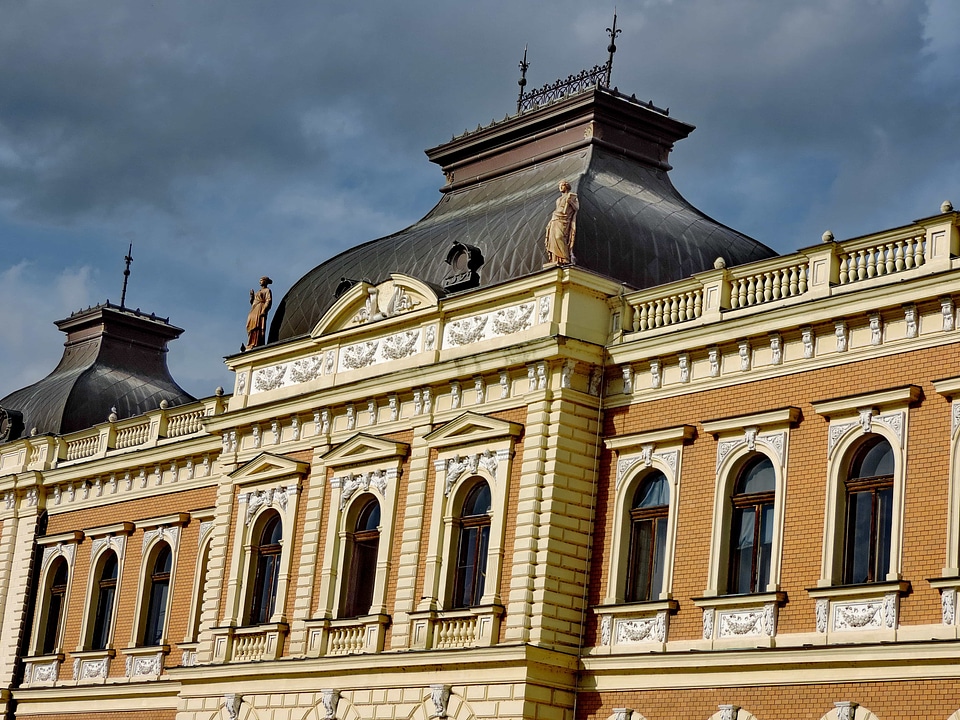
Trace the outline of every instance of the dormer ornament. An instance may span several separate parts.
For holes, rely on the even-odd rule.
[[[441,282],[442,287],[451,292],[455,292],[480,286],[479,270],[483,265],[485,261],[481,250],[474,246],[465,244],[455,240],[443,261],[450,266],[450,272]]]

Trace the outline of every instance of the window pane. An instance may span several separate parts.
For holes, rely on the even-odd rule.
[[[633,508],[646,508],[669,505],[669,485],[665,476],[660,472],[655,472],[649,476],[640,486],[637,491],[634,498]]]
[[[479,533],[478,554],[476,567],[473,598],[471,605],[479,605],[483,595],[485,587],[486,572],[490,526],[489,524],[479,528]]]
[[[755,525],[755,508],[735,508],[733,513],[732,532],[731,565],[728,592],[738,594],[751,592],[751,583],[753,572],[754,539]]]
[[[770,580],[770,570],[772,551],[773,529],[773,503],[768,503],[760,506],[760,519],[761,523],[759,536],[760,540],[756,563],[756,581],[752,592],[765,592]]]
[[[486,482],[480,482],[471,490],[464,502],[461,517],[471,517],[489,513],[491,506],[491,496],[489,487]]]
[[[886,440],[878,437],[862,447],[851,468],[850,478],[867,478],[893,475],[894,465],[892,448]]]
[[[877,497],[876,505],[877,509],[876,523],[877,527],[877,547],[875,552],[876,560],[874,581],[883,581],[890,570],[890,558],[892,511],[892,498],[893,490],[891,485],[890,487],[881,488],[876,491]]]
[[[109,641],[110,627],[115,590],[115,586],[108,586],[106,587],[101,587],[98,594],[97,607],[93,634],[91,648],[95,650],[101,650],[106,648]]]
[[[627,602],[645,601],[650,599],[650,590],[652,578],[652,556],[654,547],[653,520],[634,521],[631,540],[631,552],[632,566],[628,575],[628,585],[625,598]]]
[[[62,615],[63,601],[64,597],[62,593],[53,593],[50,597],[49,604],[47,610],[46,625],[44,630],[43,643],[41,647],[41,654],[45,655],[53,653],[57,648],[60,623]]]
[[[666,544],[667,518],[662,517],[655,520],[656,526],[655,543],[653,557],[653,575],[650,588],[649,599],[654,600],[658,598],[663,590],[664,557]]]
[[[167,604],[169,585],[169,580],[159,580],[152,583],[149,601],[147,618],[143,641],[145,646],[152,646],[159,645],[163,637],[163,628]]]
[[[773,492],[775,488],[775,472],[771,462],[766,456],[756,456],[742,469],[735,488],[735,495],[765,492]]]
[[[477,550],[478,528],[474,527],[470,527],[461,529],[456,573],[455,594],[452,605],[457,608],[470,607],[475,579],[475,570]]]
[[[848,494],[844,582],[850,584],[869,582],[871,578],[870,556],[871,555],[872,493],[868,491]]]

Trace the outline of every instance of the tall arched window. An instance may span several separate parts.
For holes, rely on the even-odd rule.
[[[271,512],[260,533],[257,544],[252,550],[254,563],[254,577],[253,594],[251,600],[249,622],[255,625],[269,622],[275,608],[281,554],[282,522],[278,513]]]
[[[51,578],[47,595],[47,602],[42,633],[42,642],[39,649],[42,656],[57,652],[61,643],[61,631],[68,577],[68,565],[65,558],[56,558],[47,576]]]
[[[864,443],[855,452],[845,484],[846,492],[843,577],[844,584],[866,583],[885,580],[890,568],[894,460],[892,448],[886,440],[878,436]]]
[[[353,531],[347,538],[346,562],[348,569],[344,588],[342,617],[355,617],[368,614],[371,606],[375,582],[380,533],[380,503],[372,497],[362,508],[357,516]]]
[[[727,593],[739,594],[765,592],[770,579],[771,556],[773,537],[773,519],[776,479],[774,467],[766,455],[756,455],[743,466],[738,475],[731,500],[732,504],[729,566],[727,580]]]
[[[663,588],[663,577],[669,505],[669,483],[663,472],[655,471],[644,479],[634,494],[631,511],[629,556],[624,599],[628,602],[648,601],[658,598]]]
[[[148,582],[148,603],[142,639],[142,644],[149,647],[161,644],[164,636],[164,630],[169,593],[172,556],[170,546],[163,542],[155,556]]]
[[[116,553],[111,550],[105,552],[100,562],[100,568],[94,589],[97,594],[94,624],[90,647],[94,650],[102,650],[107,648],[110,641],[118,573],[118,561]]]
[[[465,498],[457,523],[459,527],[455,573],[454,591],[451,606],[455,608],[465,608],[479,605],[484,592],[490,531],[491,492],[488,484],[481,480],[472,487]]]

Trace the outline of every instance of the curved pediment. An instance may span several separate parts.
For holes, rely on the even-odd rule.
[[[327,312],[313,330],[310,336],[318,337],[341,330],[367,324],[429,307],[435,307],[438,303],[438,295],[428,284],[409,276],[395,273],[387,280],[375,285],[362,281],[357,282],[346,291]]]

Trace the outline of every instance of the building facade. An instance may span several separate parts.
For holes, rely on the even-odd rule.
[[[5,440],[0,449],[0,709],[17,719],[297,720],[530,718],[536,720],[888,720],[906,717],[960,719],[960,447],[960,219],[947,203],[932,217],[856,239],[824,241],[784,257],[700,214],[668,183],[668,150],[692,129],[656,108],[600,86],[534,107],[428,152],[448,178],[440,204],[412,228],[340,255],[305,275],[279,303],[267,344],[226,359],[236,381],[231,391],[195,401],[182,393],[156,358],[180,329],[122,308],[101,305],[60,324],[69,336],[64,360],[48,380],[3,399]],[[579,196],[574,264],[546,265],[542,241],[561,180]],[[80,375],[123,374],[124,362],[142,370],[118,406],[107,382],[80,384]],[[96,355],[120,324],[152,358]],[[94,402],[122,408],[70,427],[64,386],[87,412]]]

